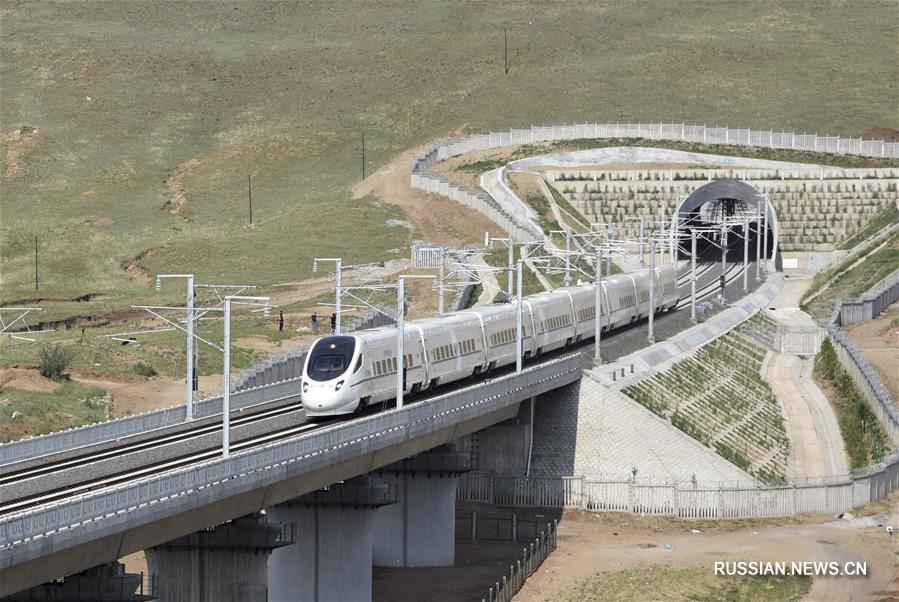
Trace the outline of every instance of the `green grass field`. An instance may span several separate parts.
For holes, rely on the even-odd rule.
[[[823,322],[829,317],[837,300],[841,298],[848,299],[858,297],[895,270],[899,264],[899,232],[888,238],[882,248],[869,254],[863,262],[847,270],[859,257],[851,258],[817,275],[801,303],[801,308],[817,320]],[[806,300],[836,274],[840,274],[827,289],[811,301]],[[875,248],[879,245],[871,245]]]
[[[861,135],[871,127],[896,127],[895,4],[886,0],[854,5],[835,0],[816,3],[730,0],[680,3],[675,11],[664,1],[570,3],[380,2],[302,3],[48,2],[31,4],[0,0],[0,304],[43,306],[42,321],[81,317],[91,336],[123,329],[142,316],[131,304],[183,304],[179,286],[154,294],[151,274],[193,272],[201,282],[268,285],[310,277],[313,256],[340,256],[351,263],[403,257],[419,230],[400,207],[374,195],[352,201],[350,191],[361,175],[361,138],[364,131],[368,174],[409,148],[453,133],[551,122],[669,120]],[[92,347],[77,352],[74,367],[101,365],[110,373],[131,371],[135,362],[146,361],[161,374],[177,375],[182,338],[160,334],[152,352]],[[38,348],[2,342],[0,364],[33,365]],[[503,76],[503,29],[508,28],[511,70]],[[79,327],[46,338],[75,345]],[[34,283],[34,239],[38,239],[40,289]],[[251,175],[254,225],[249,227],[247,177]],[[272,341],[272,325],[246,327]],[[63,388],[58,394],[78,403],[84,393]],[[212,353],[200,362],[214,371],[221,358]],[[461,238],[450,219],[443,229],[451,238]],[[248,351],[235,362],[252,362],[256,355]],[[528,292],[536,286],[526,274]]]
[[[369,173],[406,148],[454,131],[571,120],[686,120],[860,135],[871,126],[896,127],[895,5],[889,1],[865,3],[864,8],[839,2],[817,3],[814,12],[798,2],[686,2],[673,11],[663,2],[556,4],[395,3],[132,3],[2,4],[0,150],[3,157],[0,297],[4,303],[35,301],[65,316],[123,307],[149,293],[146,280],[132,280],[120,266],[145,253],[136,263],[150,272],[193,271],[205,279],[269,283],[308,277],[312,256],[340,254],[350,260],[384,259],[404,250],[416,231],[387,224],[403,212],[376,199],[348,201],[348,189],[360,176],[360,136],[364,129]],[[33,236],[40,236],[41,290],[33,287]],[[502,28],[508,26],[511,72],[502,76]],[[247,175],[252,173],[255,228],[247,228]],[[11,139],[11,133],[24,126],[38,130],[26,145]],[[68,300],[86,294],[100,295],[88,305]]]

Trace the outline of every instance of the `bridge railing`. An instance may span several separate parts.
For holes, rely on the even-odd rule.
[[[110,421],[79,427],[0,445],[0,465],[34,457],[54,453],[107,440],[119,438],[173,425],[184,423],[186,414],[186,406],[180,405]],[[231,393],[231,406],[234,410],[265,401],[272,401],[282,397],[299,394],[299,378],[284,381]],[[202,418],[222,413],[222,400],[221,395],[195,403],[195,418]]]
[[[356,455],[373,452],[488,413],[579,379],[583,360],[579,354],[572,354],[527,368],[521,373],[502,376],[414,405],[377,414],[238,453],[226,459],[219,459],[102,489],[0,518],[0,569],[13,563],[12,548],[36,538],[54,535],[54,546],[65,546],[66,541],[82,538],[86,532],[104,530],[106,521],[127,520],[131,524],[154,520],[167,511],[172,515],[197,506],[197,496],[210,501],[248,491],[300,474],[322,468]]]

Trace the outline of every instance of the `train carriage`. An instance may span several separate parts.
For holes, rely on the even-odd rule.
[[[443,316],[406,322],[404,326],[404,392],[411,393],[477,375],[516,362],[517,306],[511,303],[455,312]],[[358,331],[351,336],[328,336],[315,341],[307,355],[301,387],[303,404],[309,417],[349,414],[366,405],[395,398],[397,367],[395,326]],[[595,328],[595,289],[592,283],[529,296],[522,301],[522,355],[527,358],[561,348],[592,336]],[[610,331],[646,316],[649,311],[649,270],[603,279],[601,326]],[[675,269],[669,265],[656,270],[654,284],[658,296],[654,306],[656,312],[674,308],[678,301]]]

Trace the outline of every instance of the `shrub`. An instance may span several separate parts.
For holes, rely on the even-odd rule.
[[[39,353],[40,363],[40,372],[42,376],[53,379],[57,381],[67,379],[68,375],[64,372],[72,360],[72,354],[70,350],[57,344],[52,346],[48,345],[42,347]]]
[[[157,375],[157,371],[148,363],[143,361],[139,361],[138,363],[134,365],[133,369],[136,374],[147,377],[152,377]]]

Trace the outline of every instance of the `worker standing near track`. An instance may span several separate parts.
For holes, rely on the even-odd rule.
[[[335,334],[336,328],[336,313],[332,313],[331,316],[330,321],[330,325],[331,335]]]
[[[314,334],[318,334],[319,330],[318,325],[318,320],[317,315],[314,311],[311,316],[311,325],[313,333]]]

